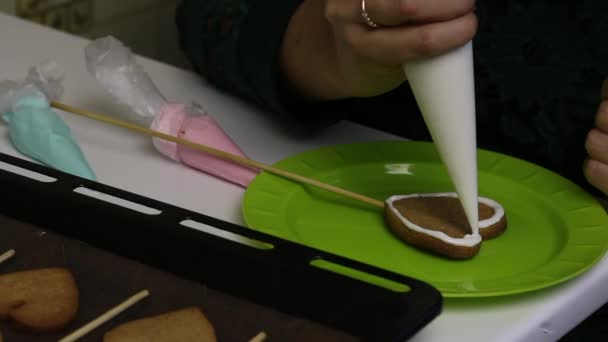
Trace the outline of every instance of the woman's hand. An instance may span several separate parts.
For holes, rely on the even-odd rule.
[[[390,91],[405,81],[402,65],[413,60],[438,55],[465,44],[473,38],[477,29],[477,21],[474,11],[475,0],[366,0],[366,9],[371,20],[381,27],[373,28],[367,25],[361,15],[361,0],[305,0],[292,18],[284,38],[281,56],[281,65],[288,82],[302,94],[311,98],[325,100],[352,97],[371,97]]]
[[[608,194],[608,79],[604,83],[602,91],[602,101],[599,106],[598,110],[596,114],[595,123],[596,127],[588,133],[585,146],[589,157],[585,162],[584,167],[584,174],[588,181],[594,186],[606,194]]]

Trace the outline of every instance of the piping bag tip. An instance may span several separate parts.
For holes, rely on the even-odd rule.
[[[403,68],[425,121],[441,159],[447,168],[448,172],[465,212],[473,234],[478,234],[478,195],[477,172],[476,118],[473,56],[472,41],[443,55],[406,64]]]

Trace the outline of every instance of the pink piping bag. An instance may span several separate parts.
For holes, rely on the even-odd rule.
[[[160,132],[247,158],[245,154],[223,129],[213,117],[196,105],[189,105],[168,102],[163,96],[148,75],[136,61],[130,50],[119,41],[112,37],[105,37],[94,41],[85,48],[86,65],[89,72],[113,98],[117,102],[128,107],[129,111],[121,118]],[[158,138],[153,138],[153,144],[157,151],[175,161],[246,188],[259,171],[171,142]]]

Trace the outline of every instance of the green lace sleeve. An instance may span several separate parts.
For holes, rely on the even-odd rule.
[[[285,99],[280,93],[282,89],[276,61],[286,26],[301,0],[266,1],[262,0],[223,0],[219,1],[203,0],[183,0],[178,7],[176,21],[180,36],[180,44],[196,71],[220,89],[278,111],[282,109]]]
[[[251,96],[251,91],[244,81],[238,66],[237,45],[241,24],[249,9],[251,1],[247,0],[233,0],[211,1],[185,0],[180,3],[177,11],[176,22],[180,35],[180,44],[196,71],[219,87],[244,95]]]

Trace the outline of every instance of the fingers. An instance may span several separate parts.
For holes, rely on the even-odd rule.
[[[437,55],[463,45],[473,38],[477,30],[477,18],[473,12],[474,0],[366,0],[366,7],[373,21],[383,26],[377,29],[370,29],[367,25],[362,24],[361,11],[361,0],[327,0],[325,8],[326,16],[356,55],[363,58],[382,65],[391,66],[399,65],[409,61]],[[404,22],[408,24],[397,26],[390,26]]]
[[[605,100],[600,103],[595,119],[595,123],[597,128],[608,134],[608,101]]]
[[[440,21],[450,20],[467,14],[473,12],[475,0],[366,0],[367,4],[367,11],[372,19],[377,23],[384,26],[393,26],[405,23],[414,23]]]
[[[369,31],[364,27],[356,25],[345,28],[345,37],[355,52],[362,57],[387,65],[399,65],[407,61],[434,56],[463,45],[473,38],[477,29],[477,17],[473,14],[469,14],[451,21],[441,22],[419,26],[407,26],[381,29]]]
[[[608,194],[608,165],[592,159],[588,159],[584,164],[584,174],[588,182],[603,192],[603,193]]]
[[[394,26],[406,23],[425,23],[437,21],[444,21],[456,18],[473,12],[475,4],[475,0],[365,0],[365,4],[366,10],[373,21],[382,26]],[[337,21],[364,23],[361,18],[362,4],[362,0],[332,0],[327,2],[327,10],[326,14],[330,21]]]
[[[589,157],[585,162],[583,168],[586,179],[594,186],[606,194],[608,194],[608,101],[604,100],[600,105],[596,117],[596,128],[592,129],[588,134],[585,143],[585,147]],[[606,81],[604,84],[604,90],[606,90]]]
[[[604,163],[608,164],[608,134],[603,132],[598,129],[593,129],[588,133],[585,144],[585,147],[589,156],[594,160]]]

